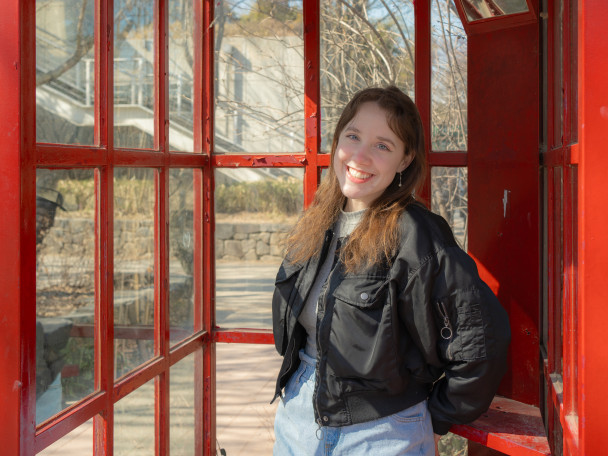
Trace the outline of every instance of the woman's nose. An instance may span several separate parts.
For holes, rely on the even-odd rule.
[[[369,161],[369,150],[368,146],[362,143],[360,143],[355,146],[352,152],[351,158],[355,161],[360,163],[364,163],[368,161]]]

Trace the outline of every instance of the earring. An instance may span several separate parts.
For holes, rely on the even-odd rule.
[[[401,187],[402,185],[402,174],[400,171],[399,176],[399,182],[398,186]]]

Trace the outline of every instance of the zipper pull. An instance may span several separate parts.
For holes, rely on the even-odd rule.
[[[320,418],[316,420],[316,421],[318,425],[318,429],[317,429],[315,434],[317,439],[320,441],[323,440],[324,436],[324,432],[322,428],[321,420]]]
[[[452,328],[445,305],[440,301],[438,301],[438,308],[441,315],[443,319],[444,326],[441,328],[440,333],[441,337],[445,340],[449,340],[453,337],[453,332]]]

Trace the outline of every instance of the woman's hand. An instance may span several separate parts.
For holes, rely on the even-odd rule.
[[[442,436],[437,434],[434,434],[435,448],[435,456],[439,456],[438,443]]]

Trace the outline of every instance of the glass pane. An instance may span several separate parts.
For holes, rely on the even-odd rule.
[[[88,0],[36,0],[36,140],[40,142],[93,145],[94,105],[95,80],[94,75],[94,1]]]
[[[448,167],[432,167],[431,172],[431,180],[432,210],[445,218],[453,230],[456,240],[465,251],[467,248],[468,222],[468,193],[467,168],[463,167],[454,168]]]
[[[115,0],[114,5],[114,141],[115,147],[134,148],[153,148],[154,142],[154,43],[154,29],[153,25],[154,5],[153,0]]]
[[[36,455],[40,456],[77,456],[93,455],[93,420],[91,419],[70,432],[66,435]]]
[[[215,200],[216,218],[215,237],[216,259],[216,285],[217,321],[220,326],[255,328],[271,328],[271,301],[276,273],[284,256],[281,243],[301,212],[303,201],[303,169],[257,169],[216,169],[216,185]]]
[[[170,456],[192,456],[195,452],[195,399],[194,395],[195,389],[195,354],[191,354],[171,367],[170,374]]]
[[[321,60],[322,150],[329,152],[336,123],[345,105],[356,91],[369,86],[385,86],[391,84],[396,85],[413,98],[414,94],[414,9],[412,1],[378,0],[371,0],[364,2],[352,0],[321,0]]]
[[[154,170],[150,169],[116,168],[114,178],[114,304],[115,344],[115,377],[118,378],[152,357],[154,353],[153,331],[154,325],[154,201],[155,195]]]
[[[272,345],[224,344],[217,344],[217,447],[226,450],[227,455],[271,455],[274,441],[273,423],[278,401],[269,404],[274,394],[275,380],[280,367],[281,359]]]
[[[114,409],[114,454],[118,456],[126,455],[133,456],[147,456],[154,455],[155,435],[155,422],[154,399],[155,395],[154,380],[151,380],[116,403]]]
[[[467,16],[467,19],[471,22],[482,19],[519,13],[528,12],[527,0],[460,0],[463,8]]]
[[[94,322],[95,192],[93,171],[89,169],[59,170],[38,169],[37,173],[36,238],[37,265],[36,302],[36,422],[40,423],[93,392],[94,350],[92,335]]]
[[[193,23],[194,19],[193,6],[193,0],[169,0],[169,133],[169,142],[171,150],[190,152],[193,151],[193,60],[194,56],[193,45]]]
[[[451,0],[433,0],[431,14],[432,40],[432,72],[431,76],[432,114],[432,150],[437,151],[467,151],[467,38],[461,22]]]
[[[170,283],[169,311],[170,317],[170,340],[181,340],[192,334],[194,321],[193,308],[193,272],[194,250],[194,228],[193,173],[198,172],[191,169],[171,169],[169,185],[170,227],[170,261],[169,259]]]
[[[291,153],[304,151],[304,116],[303,112],[304,90],[302,0],[259,0],[251,2],[228,1],[216,2],[215,35],[216,69],[215,92],[215,148],[217,153]]]

